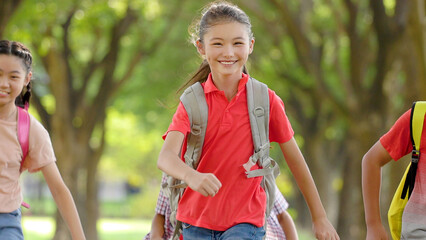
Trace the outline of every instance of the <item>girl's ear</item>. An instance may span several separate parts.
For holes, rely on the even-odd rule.
[[[255,40],[253,37],[250,42],[249,50],[249,54],[251,54],[253,51]]]
[[[27,75],[25,79],[24,80],[24,86],[27,86],[31,80],[32,74],[31,70]]]
[[[199,39],[198,41],[197,39],[196,43],[197,51],[198,51],[200,55],[204,56],[205,54],[204,46]]]

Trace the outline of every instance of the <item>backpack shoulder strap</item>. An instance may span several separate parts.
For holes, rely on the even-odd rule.
[[[420,148],[421,138],[423,128],[424,120],[426,109],[426,101],[418,101],[413,103],[411,118],[410,130],[411,132],[411,138],[413,146],[413,150],[418,151],[419,151]]]
[[[202,148],[204,141],[208,118],[208,108],[203,87],[202,87],[201,83],[197,82],[185,90],[180,99],[185,108],[186,112],[187,112],[191,127],[191,132],[187,138],[187,147],[186,152],[184,157],[186,163],[193,168],[196,169],[201,155]]]
[[[252,131],[253,142],[255,150],[255,152],[261,151],[262,147],[269,143],[269,97],[268,88],[266,84],[260,82],[253,78],[249,78],[246,86],[247,94],[247,101],[248,109]],[[269,145],[268,148],[269,151]]]
[[[411,165],[408,172],[404,185],[401,196],[404,200],[408,190],[408,197],[409,199],[414,188],[415,180],[418,164],[420,157],[420,151],[421,138],[426,110],[426,101],[418,101],[413,103],[411,111],[410,126],[410,132],[411,140],[413,147],[411,158]]]
[[[264,189],[267,201],[266,203],[265,220],[265,228],[267,228],[267,219],[269,216],[274,204],[276,187],[275,180],[280,172],[279,166],[269,155],[270,144],[269,139],[269,114],[270,116],[269,91],[267,85],[260,82],[253,78],[250,77],[246,85],[248,114],[249,114],[251,128],[254,147],[254,152],[247,163],[243,165],[246,170],[247,178],[259,177],[262,176],[261,187]],[[249,169],[256,163],[263,168],[260,169],[252,170]]]
[[[279,176],[279,168],[275,161],[272,160],[269,156],[270,143],[269,140],[269,93],[267,85],[258,81],[253,78],[249,78],[246,86],[247,94],[247,105],[251,128],[254,147],[254,153],[245,167],[247,171],[246,173],[248,178],[267,175],[272,173],[274,177]],[[249,171],[250,167],[257,163],[263,168],[260,169]]]
[[[179,99],[181,101],[187,113],[190,123],[191,131],[187,137],[187,148],[184,156],[186,164],[196,170],[201,154],[207,125],[208,115],[208,108],[203,87],[202,87],[201,83],[197,82],[186,89]],[[165,193],[169,198],[171,213],[169,218],[172,225],[175,229],[172,238],[174,240],[178,240],[181,233],[182,223],[176,219],[177,208],[180,199],[183,194],[184,190],[187,186],[183,181],[168,176],[166,183],[162,184],[163,189],[165,189]]]
[[[27,110],[17,106],[18,114],[17,131],[18,135],[18,139],[22,149],[23,155],[21,162],[20,168],[20,172],[22,172],[24,161],[25,160],[28,153],[29,147],[29,136],[30,122],[30,118],[29,114]]]

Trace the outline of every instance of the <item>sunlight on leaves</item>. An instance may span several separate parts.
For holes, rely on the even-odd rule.
[[[81,10],[77,10],[75,14],[75,18],[78,20],[84,19],[83,18],[85,14],[84,11],[80,9]]]
[[[294,195],[294,190],[293,185],[289,179],[288,175],[286,174],[280,174],[276,179],[276,183],[278,188],[282,194],[286,197],[290,197]]]
[[[117,0],[109,0],[108,2],[108,6],[115,11],[118,16],[124,16],[126,12],[127,6],[127,1]]]
[[[51,94],[45,94],[41,99],[42,104],[46,110],[49,114],[53,114],[54,113],[56,108],[56,104],[54,96]]]
[[[48,51],[51,47],[52,45],[51,38],[47,37],[44,37],[41,42],[40,47],[38,50],[38,52],[41,56],[45,56],[48,52]]]
[[[156,1],[152,0],[153,1],[148,1],[146,2],[146,6],[144,10],[144,14],[145,16],[148,20],[152,20],[158,17],[161,13],[161,8],[160,4]]]
[[[302,135],[298,134],[295,134],[294,137],[299,147],[299,148],[303,148],[304,144],[305,144],[305,141]]]
[[[386,13],[390,16],[393,16],[394,14],[396,2],[395,0],[384,0],[383,2],[385,9]]]
[[[107,118],[106,125],[107,129],[106,136],[106,140],[107,146],[100,165],[101,171],[105,176],[119,178],[127,178],[131,177],[132,181],[141,183],[146,181],[151,177],[158,175],[159,171],[156,171],[156,161],[162,142],[161,136],[163,132],[153,129],[144,130],[143,125],[135,114],[131,112],[121,112],[112,107],[107,110]]]
[[[343,179],[341,178],[335,178],[334,180],[333,178],[332,185],[334,190],[336,191],[340,191],[343,187]]]

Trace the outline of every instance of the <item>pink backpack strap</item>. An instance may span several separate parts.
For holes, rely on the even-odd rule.
[[[18,118],[17,127],[18,139],[22,149],[23,155],[21,162],[20,168],[20,172],[22,172],[24,161],[25,160],[28,153],[29,147],[29,136],[30,122],[30,118],[29,114],[27,110],[27,107],[24,109],[20,107],[17,107],[18,111]]]
[[[29,114],[27,110],[28,109],[28,105],[26,103],[25,108],[17,107],[18,113],[17,131],[18,135],[18,140],[21,146],[22,151],[23,155],[20,166],[20,172],[22,172],[23,168],[24,160],[25,160],[29,150],[29,138],[30,122],[30,118]],[[27,202],[22,202],[21,205],[29,210],[30,206]]]

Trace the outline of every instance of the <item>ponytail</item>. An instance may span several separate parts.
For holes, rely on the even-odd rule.
[[[186,83],[185,83],[177,90],[177,94],[178,94],[184,90],[189,86],[190,86],[195,83],[198,82],[202,83],[206,81],[211,71],[210,67],[207,61],[207,60],[204,59],[199,68]]]
[[[22,108],[28,109],[29,104],[31,96],[31,89],[32,85],[31,80],[26,87],[26,89],[23,89],[21,93],[15,100],[15,105],[16,105]]]

